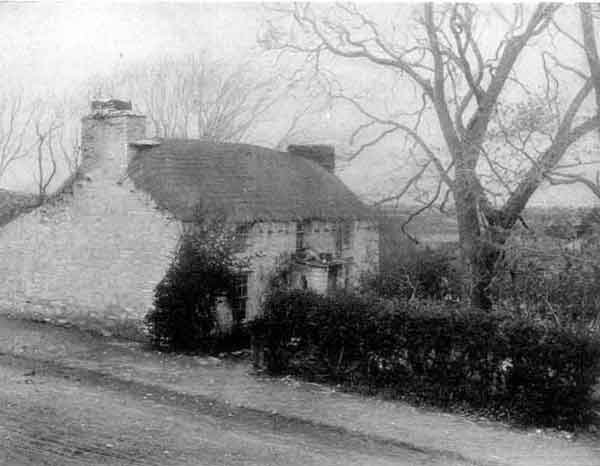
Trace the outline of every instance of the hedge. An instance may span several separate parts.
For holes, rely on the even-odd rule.
[[[326,297],[305,291],[274,291],[265,301],[264,316],[253,323],[251,330],[254,339],[263,349],[264,364],[271,373],[297,375],[308,379],[344,384],[352,388],[367,389],[372,392],[383,391],[397,398],[408,396],[440,406],[465,405],[506,416],[519,423],[565,427],[588,423],[591,411],[591,392],[600,373],[600,343],[593,334],[524,320],[508,315],[431,302],[404,302],[344,294]]]

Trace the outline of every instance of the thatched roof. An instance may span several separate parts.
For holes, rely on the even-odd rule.
[[[0,227],[5,225],[21,214],[26,212],[40,205],[38,197],[32,194],[18,192],[0,189]]]
[[[173,139],[151,144],[145,142],[131,144],[137,148],[137,153],[129,163],[129,175],[137,188],[149,193],[158,205],[182,221],[193,221],[195,209],[217,209],[234,222],[273,221],[291,221],[305,219],[353,219],[370,218],[371,212],[341,180],[316,163],[305,158],[252,145],[202,142],[197,140],[179,140]]]

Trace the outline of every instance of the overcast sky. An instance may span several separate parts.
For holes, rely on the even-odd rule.
[[[110,4],[106,2],[66,3],[0,3],[0,27],[3,44],[0,48],[0,64],[3,76],[36,88],[60,89],[72,85],[94,73],[112,71],[129,61],[139,61],[166,54],[177,55],[206,51],[211,57],[227,60],[239,60],[255,43],[260,7],[252,4],[150,3]]]
[[[204,53],[208,59],[232,63],[243,61],[256,46],[256,36],[260,23],[262,7],[258,4],[242,3],[234,4],[133,2],[116,4],[95,1],[89,2],[0,3],[0,35],[2,42],[0,49],[0,74],[2,78],[1,91],[19,87],[28,98],[81,93],[80,85],[93,75],[109,75],[133,62],[149,62],[164,56],[178,56]],[[27,162],[21,162],[13,166],[1,180],[0,187],[29,190],[35,187]]]
[[[116,4],[95,1],[83,3],[0,3],[0,30],[3,44],[0,48],[0,72],[5,86],[18,85],[26,89],[28,94],[48,95],[54,93],[60,94],[75,87],[91,75],[115,71],[133,61],[139,62],[165,55],[180,55],[204,52],[211,58],[225,61],[238,62],[247,57],[249,51],[256,48],[256,36],[261,24],[262,8],[259,4],[243,3],[138,3]],[[362,193],[370,192],[371,186],[394,186],[399,172],[403,170],[402,162],[385,157],[359,160],[341,173],[342,178],[354,189]],[[588,204],[595,201],[585,190],[570,186],[563,189],[555,189],[538,196],[533,203]],[[25,173],[21,172],[2,181],[4,186],[27,189],[29,181]]]

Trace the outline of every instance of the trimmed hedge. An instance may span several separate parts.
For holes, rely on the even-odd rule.
[[[263,348],[264,363],[268,371],[276,374],[289,373],[313,380],[333,382],[374,392],[383,391],[395,397],[407,396],[440,406],[465,405],[507,416],[520,423],[566,427],[584,424],[589,420],[592,389],[600,373],[600,342],[588,333],[548,326],[502,314],[425,302],[402,302],[344,294],[327,297],[304,291],[275,291],[265,301],[264,316],[253,323],[251,330],[256,343]]]

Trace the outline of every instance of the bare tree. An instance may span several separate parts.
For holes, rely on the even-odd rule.
[[[36,171],[34,177],[36,178],[40,203],[47,197],[47,193],[48,187],[53,180],[56,174],[57,168],[56,158],[54,152],[52,136],[56,127],[52,126],[42,131],[40,122],[38,120],[35,125],[35,129],[37,141]]]
[[[33,116],[34,110],[26,105],[23,92],[19,91],[15,92],[8,91],[0,96],[0,180],[5,173],[8,167],[17,161],[26,157],[30,152],[32,147],[28,138]]]
[[[416,172],[397,192],[402,195],[419,180],[433,173],[436,181],[420,211],[453,199],[465,272],[465,292],[475,306],[490,307],[487,289],[504,244],[530,198],[560,164],[570,147],[599,126],[600,67],[594,36],[594,19],[589,13],[589,6],[563,6],[556,4],[485,6],[470,4],[426,4],[418,6],[412,13],[405,10],[398,14],[388,11],[381,18],[367,6],[347,4],[326,5],[294,4],[269,8],[270,20],[261,40],[265,47],[292,57],[304,57],[300,66],[311,65],[313,72],[332,72],[343,63],[353,62],[380,73],[380,82],[390,82],[402,92],[386,94],[386,101],[377,107],[372,93],[352,93],[343,87],[341,73],[331,80],[329,92],[333,99],[351,107],[361,119],[352,135],[356,156],[396,135],[402,135],[418,166]],[[505,118],[519,122],[519,108],[511,108],[514,104],[527,99],[546,106],[552,121],[528,120],[529,126],[522,124],[512,131]],[[596,96],[597,105],[591,105],[592,94]],[[579,10],[581,28],[575,23]],[[399,101],[395,109],[391,97]]]
[[[206,140],[237,142],[245,140],[249,132],[255,125],[259,124],[280,97],[277,80],[273,78],[257,79],[257,75],[246,65],[237,68],[229,72],[225,72],[219,67],[207,70],[204,79],[204,85],[197,88],[194,103],[198,112],[197,123],[198,138]]]
[[[35,142],[34,167],[32,174],[36,184],[37,195],[40,203],[44,202],[48,195],[51,184],[57,181],[60,172],[66,172],[67,176],[74,174],[79,165],[80,147],[76,128],[69,128],[72,117],[66,110],[63,102],[44,102],[38,99],[32,106],[35,110],[32,118],[34,130],[32,138]]]
[[[285,151],[290,144],[309,144],[317,140],[324,144],[327,138],[320,129],[318,122],[323,116],[328,114],[329,102],[318,95],[314,95],[314,90],[311,85],[307,88],[303,86],[296,85],[295,94],[289,93],[287,99],[279,101],[277,107],[280,113],[280,119],[285,120],[289,116],[286,126],[282,129],[277,141],[274,145],[275,149]]]
[[[183,58],[165,57],[151,64],[130,65],[117,75],[96,78],[91,86],[96,96],[121,95],[133,101],[139,111],[147,115],[155,136],[167,138],[187,138],[191,137],[218,142],[238,142],[252,139],[254,131],[262,124],[270,122],[273,106],[284,97],[290,86],[287,82],[283,83],[276,73],[268,73],[250,63],[234,66],[211,61],[200,55],[191,55]]]

